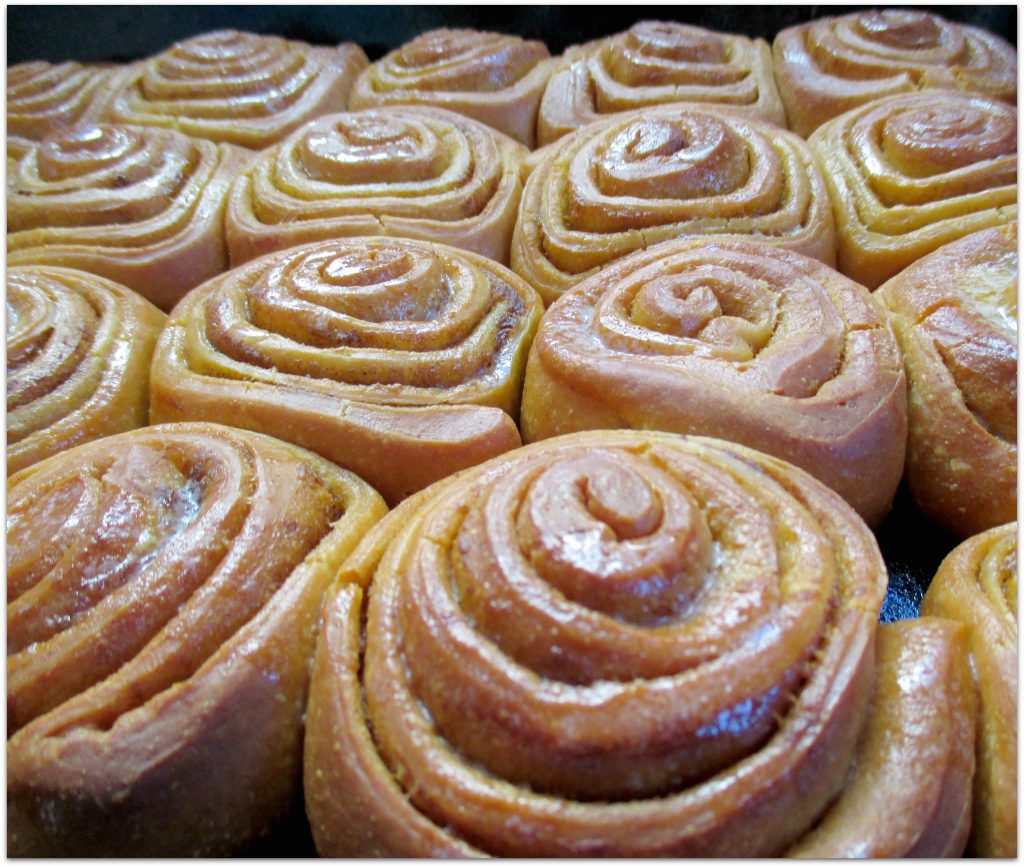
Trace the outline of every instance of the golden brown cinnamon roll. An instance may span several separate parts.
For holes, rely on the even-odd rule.
[[[149,370],[156,339],[167,317],[133,291],[95,275],[69,269],[26,266],[7,270],[6,310],[7,475],[74,445],[142,426],[148,422]]]
[[[263,152],[234,184],[227,211],[227,238],[233,264],[237,265],[258,255],[315,240],[364,235],[381,235],[416,238],[465,248],[506,264],[521,191],[520,164],[528,152],[525,147],[489,127],[458,114],[440,109],[395,106],[327,116],[306,125],[279,145]]]
[[[902,349],[909,385],[907,480],[912,494],[922,510],[963,537],[1017,519],[1017,224],[977,232],[940,248],[891,278],[876,294],[885,306]]]
[[[883,9],[823,18],[785,29],[776,36],[773,48],[775,74],[791,128],[805,137],[825,121],[876,98],[930,88],[975,92],[1016,104],[1017,59],[1015,49],[1002,38],[979,28],[949,21],[925,10]]]
[[[225,854],[262,832],[288,809],[298,783],[310,661],[324,592],[352,547],[384,512],[383,502],[363,481],[311,453],[266,437],[213,425],[174,425],[140,429],[77,447],[36,464],[9,479],[7,507],[7,742],[8,854],[23,856],[172,856]]]
[[[546,87],[540,106],[537,125],[538,144],[543,145],[608,114],[669,102],[683,102],[721,104],[748,115],[785,126],[786,118],[773,76],[771,50],[764,40],[747,38],[669,21],[640,21],[625,32],[569,48],[561,58]]]
[[[937,90],[883,98],[846,113],[822,125],[809,139],[819,161],[834,206],[839,242],[839,270],[872,289],[939,246],[982,229],[1015,221],[1017,210],[1017,115],[1015,107],[987,98]]]
[[[49,136],[30,149],[7,178],[7,262],[12,265],[57,265],[92,272],[128,286],[166,311],[189,290],[228,267],[223,221],[229,185],[250,157],[247,151],[192,138],[174,131],[96,123]]]
[[[135,72],[120,86],[106,114],[114,122],[172,128],[196,137],[258,149],[274,144],[304,123],[323,114],[347,110],[352,84],[369,61],[360,47],[350,42],[328,48],[273,36],[224,29],[181,41],[160,53],[135,65]]]
[[[327,602],[315,663],[305,745],[305,801],[319,853],[328,856],[741,856],[782,854],[815,825],[844,785],[871,702],[876,624],[886,583],[885,567],[870,531],[839,497],[803,472],[776,459],[724,442],[654,433],[604,431],[579,434],[528,446],[437,484],[410,499],[369,534],[342,570],[340,587]],[[944,684],[963,657],[937,630],[914,693],[934,723],[913,733],[935,758],[928,785],[906,800],[935,801],[946,768],[956,768],[945,733],[962,740],[962,727],[945,723],[972,710],[945,707],[964,690]]]
[[[349,106],[356,109],[399,104],[437,106],[471,117],[497,129],[529,147],[534,146],[536,120],[539,103],[553,66],[547,47],[541,42],[504,34],[466,29],[441,28],[423,33],[366,68],[355,82]]]
[[[832,211],[825,186],[807,144],[795,135],[772,124],[742,117],[720,108],[680,104],[660,106],[613,116],[589,125],[536,153],[534,166],[525,185],[511,251],[512,268],[536,287],[548,305],[573,285],[611,262],[659,242],[685,236],[725,235],[757,238],[834,264],[836,255]]]
[[[53,132],[66,130],[74,126],[100,120],[117,82],[128,73],[127,67],[108,65],[85,65],[73,62],[54,64],[42,61],[31,61],[8,67],[6,93],[7,155],[19,159],[36,142]]]
[[[902,475],[906,435],[906,385],[897,344],[883,314],[866,290],[818,261],[759,242],[700,238],[663,243],[605,268],[565,294],[546,313],[529,356],[521,415],[522,436],[528,442],[580,430],[630,427],[712,436],[746,444],[802,467],[837,491],[870,523],[877,523],[888,511]]]
[[[970,660],[980,698],[977,742],[977,770],[974,780],[973,819],[968,853],[981,857],[1015,858],[1017,853],[1017,712],[1018,708],[1017,549],[1018,524],[1014,522],[971,537],[955,549],[942,563],[922,602],[922,612],[962,621],[970,630]]]
[[[391,504],[438,479],[521,444],[515,421],[527,351],[542,310],[533,289],[502,266],[473,253],[407,239],[361,238],[316,243],[265,256],[233,270],[195,290],[175,309],[158,345],[151,374],[153,420],[160,421],[203,419],[261,431],[308,448],[365,477]]]

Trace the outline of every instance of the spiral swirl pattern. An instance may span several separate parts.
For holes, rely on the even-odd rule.
[[[902,349],[909,381],[909,429],[907,479],[913,496],[923,510],[964,538],[1017,518],[1017,285],[1018,279],[1017,224],[978,231],[928,255],[885,283],[876,295],[884,304]]]
[[[443,28],[424,32],[369,66],[356,80],[349,107],[359,109],[398,104],[434,106],[451,110],[487,124],[529,147],[533,147],[538,106],[553,65],[547,47],[541,42],[504,34],[466,29]]]
[[[836,240],[826,186],[805,142],[777,126],[708,106],[668,105],[614,116],[592,124],[541,151],[525,186],[512,246],[511,267],[538,289],[547,304],[599,268],[642,248],[677,237],[715,235],[752,236],[833,264]]]
[[[408,237],[448,244],[506,263],[522,187],[518,172],[527,148],[486,126],[447,110],[395,106],[327,116],[304,126],[281,144],[262,153],[234,185],[227,212],[227,234],[232,263],[237,265],[261,254],[310,241],[365,235]]]
[[[300,732],[308,682],[308,666],[323,593],[354,544],[384,512],[382,501],[363,481],[308,452],[255,434],[209,425],[168,425],[141,429],[77,447],[11,477],[7,505],[7,584],[8,844],[13,853],[57,856],[225,854],[286,812],[297,781]]]
[[[272,36],[222,29],[187,39],[136,65],[136,71],[117,91],[106,116],[114,122],[171,128],[198,137],[259,150],[276,143],[305,122],[324,114],[346,110],[353,82],[369,61],[362,49],[350,42],[333,47],[320,47]]]
[[[74,62],[52,64],[42,61],[31,61],[8,67],[6,92],[7,152],[9,157],[20,158],[36,143],[52,132],[69,129],[74,126],[100,120],[105,106],[118,82],[128,71],[124,67],[84,65]]]
[[[805,137],[825,121],[880,97],[930,88],[977,93],[1016,104],[1017,59],[1015,49],[1002,38],[979,28],[949,21],[925,10],[883,9],[824,18],[786,29],[777,34],[773,47],[775,74],[791,128]]]
[[[973,820],[968,852],[979,857],[1016,858],[1017,849],[1018,628],[1017,623],[1018,577],[1017,547],[1018,525],[1014,522],[981,533],[963,542],[943,561],[922,602],[922,612],[965,622],[969,628],[971,665],[980,699],[977,744],[977,772],[974,779]]]
[[[877,523],[888,510],[902,474],[906,433],[906,386],[897,344],[885,319],[867,291],[817,261],[764,244],[724,239],[696,239],[668,242],[628,257],[575,287],[547,311],[529,356],[521,416],[523,438],[528,442],[585,429],[638,428],[720,437],[773,454],[802,467],[841,494],[870,523]]]
[[[317,243],[265,256],[213,280],[191,293],[176,309],[158,344],[151,377],[154,420],[205,419],[258,430],[312,449],[365,478],[392,503],[438,479],[520,444],[515,422],[526,354],[542,310],[533,290],[502,266],[475,254],[407,239],[362,238]]]
[[[807,829],[841,785],[870,692],[875,626],[886,582],[885,568],[869,531],[833,493],[793,467],[735,445],[652,433],[598,431],[529,446],[425,490],[376,527],[342,572],[369,587],[366,607],[355,584],[328,602],[312,687],[306,757],[306,802],[320,854],[579,856],[745,855],[778,853]]]
[[[772,72],[771,48],[762,40],[720,33],[674,22],[642,21],[620,34],[568,49],[550,78],[542,99],[538,117],[538,145],[545,145],[578,128],[610,114],[668,102],[723,104],[744,114],[785,126],[786,118]]]
[[[74,445],[145,425],[148,420],[148,374],[155,343],[166,317],[144,299],[122,286],[85,272],[49,267],[11,267],[7,273],[6,309],[7,475]]]
[[[979,230],[1017,220],[1017,114],[1015,108],[991,99],[938,91],[929,91],[881,99],[849,112],[821,126],[809,139],[824,173],[835,210],[839,241],[839,269],[872,289],[939,246]]]
[[[170,130],[98,124],[77,127],[65,133],[51,135],[30,150],[9,175],[7,191],[8,264],[65,266],[95,273],[131,288],[166,311],[196,284],[224,270],[228,264],[223,222],[229,184],[250,158],[244,151],[195,139]]]

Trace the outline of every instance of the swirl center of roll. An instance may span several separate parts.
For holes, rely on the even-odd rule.
[[[678,273],[660,275],[642,283],[632,300],[630,319],[640,327],[676,337],[700,340],[714,345],[727,357],[740,361],[750,360],[762,350],[771,336],[776,316],[772,296],[755,280],[742,272],[711,264],[701,264]]]
[[[940,24],[928,13],[910,10],[883,10],[866,12],[860,17],[858,22],[861,32],[870,39],[894,47],[915,49],[936,47],[940,43],[942,32]]]
[[[748,156],[742,141],[721,121],[708,115],[694,116],[686,115],[670,121],[637,121],[616,132],[598,157],[595,168],[599,188],[607,194],[615,196],[633,196],[648,199],[695,199],[726,193],[740,186],[748,173]]]
[[[907,110],[887,119],[882,128],[883,149],[888,159],[907,176],[922,177],[948,172],[986,160],[1015,155],[1017,147],[1016,121],[1009,109],[1002,111],[987,111],[970,102],[931,106]]]
[[[139,137],[130,130],[102,125],[83,125],[62,133],[45,137],[38,151],[37,161],[39,176],[46,181],[56,181],[67,178],[77,178],[94,172],[113,162],[123,159],[140,147]]]
[[[371,112],[360,115],[343,117],[329,124],[319,123],[313,125],[300,141],[298,149],[302,166],[310,177],[341,185],[388,182],[395,183],[426,180],[437,176],[444,170],[445,154],[436,136],[429,128],[380,113]]]
[[[625,35],[623,42],[628,50],[646,55],[676,62],[699,63],[721,63],[727,61],[727,51],[724,41],[717,35],[702,29],[668,22],[640,22],[632,27]]]
[[[576,603],[628,622],[648,624],[679,616],[702,590],[711,559],[711,536],[692,498],[680,486],[661,471],[636,459],[598,453],[562,461],[545,470],[531,485],[517,516],[517,528],[524,554],[541,577]]]

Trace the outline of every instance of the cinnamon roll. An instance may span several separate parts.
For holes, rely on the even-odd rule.
[[[521,431],[526,442],[580,430],[634,428],[713,436],[745,444],[801,466],[838,492],[872,525],[888,512],[902,475],[906,435],[906,384],[897,344],[884,315],[865,289],[815,260],[762,243],[729,239],[701,238],[662,243],[605,268],[562,296],[546,313],[530,353],[522,402]]]
[[[31,61],[8,67],[6,89],[7,157],[20,158],[29,150],[34,142],[40,141],[48,134],[82,124],[99,121],[118,81],[130,72],[127,67],[112,65],[85,65],[71,61],[55,64],[42,61]]]
[[[887,281],[877,293],[887,310],[901,347],[909,383],[907,482],[914,499],[923,511],[964,538],[1017,518],[1017,224],[1012,224],[980,231],[938,249]]]
[[[120,123],[172,128],[193,136],[260,150],[279,141],[302,124],[321,115],[346,110],[354,80],[369,62],[363,50],[352,42],[331,47],[316,46],[271,35],[260,35],[228,29],[204,34],[176,43],[161,53],[135,65],[135,72],[119,87],[107,111],[107,119]]]
[[[523,195],[511,250],[512,268],[535,287],[548,305],[574,284],[618,259],[659,242],[685,236],[725,235],[756,238],[834,264],[836,243],[832,213],[825,184],[805,141],[774,125],[713,107],[677,104],[616,115],[594,123],[536,153]]]
[[[311,656],[324,592],[355,543],[385,511],[381,500],[364,482],[315,455],[269,438],[214,425],[175,425],[145,428],[85,444],[38,463],[9,479],[7,507],[7,852],[13,856],[80,857],[223,855],[258,835],[287,811],[299,782],[302,731]]]
[[[308,448],[366,478],[391,504],[438,479],[521,444],[515,422],[526,355],[542,309],[534,290],[502,266],[473,253],[406,239],[362,238],[321,242],[264,256],[210,281],[191,293],[175,310],[158,344],[151,373],[152,419],[159,421],[203,419],[261,431]]]
[[[817,824],[844,786],[852,763],[878,763],[856,747],[872,706],[877,620],[886,584],[886,569],[870,531],[838,496],[793,466],[731,443],[655,433],[601,431],[574,435],[525,447],[435,485],[410,499],[370,532],[341,571],[343,586],[327,600],[314,666],[305,745],[305,801],[318,851],[328,857],[511,856],[746,856],[783,854]],[[922,665],[901,651],[900,672],[873,691],[880,706],[897,695],[908,713],[918,706],[930,723],[909,733],[920,755],[930,755],[912,793],[899,781],[920,822],[902,842],[932,838],[919,850],[932,854],[962,846],[964,826],[948,827],[956,790],[969,799],[958,743],[970,742],[972,699],[955,624],[925,635]],[[875,809],[892,795],[891,783],[874,793]],[[883,646],[881,667],[893,665]]]
[[[822,125],[809,140],[817,156],[834,205],[839,241],[838,260],[840,271],[873,289],[937,247],[979,230],[1017,220],[1017,115],[1015,107],[987,98],[938,90],[883,98],[850,111]]]
[[[978,93],[1016,104],[1017,61],[1015,49],[1001,37],[976,27],[949,21],[925,10],[882,9],[818,19],[782,30],[776,37],[773,46],[775,75],[791,128],[806,137],[823,122],[876,98],[930,88]]]
[[[236,181],[228,204],[226,229],[232,263],[236,265],[261,254],[310,241],[362,235],[383,235],[416,238],[459,246],[506,264],[522,186],[518,173],[526,148],[489,127],[457,114],[440,109],[394,106],[323,117],[301,128],[278,146],[264,151]]]
[[[469,29],[441,28],[422,33],[366,68],[355,81],[349,107],[357,109],[399,104],[436,106],[463,114],[495,128],[529,147],[534,147],[538,107],[553,64],[546,46],[537,40],[524,40],[517,36]]]
[[[980,699],[977,741],[977,770],[974,780],[973,817],[968,853],[980,857],[1016,858],[1017,852],[1017,714],[1018,710],[1017,547],[1018,526],[1015,522],[983,532],[963,542],[943,561],[922,602],[922,612],[962,621],[969,627],[971,665]]]
[[[771,49],[764,40],[717,32],[671,21],[641,21],[625,32],[566,49],[546,86],[537,121],[538,144],[543,145],[608,114],[669,102],[713,103],[727,106],[749,115],[785,126],[786,119],[773,75]]]
[[[7,179],[7,260],[10,265],[57,265],[92,272],[129,287],[166,311],[191,288],[228,267],[223,221],[229,184],[250,158],[247,151],[196,139],[171,130],[95,123],[48,136],[22,158]]]
[[[95,275],[69,269],[29,266],[8,268],[6,286],[6,392],[7,475],[72,446],[145,425],[148,419],[149,370],[156,339],[167,317],[133,291]]]

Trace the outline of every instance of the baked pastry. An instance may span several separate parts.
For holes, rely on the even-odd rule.
[[[1017,544],[1018,526],[1016,522],[985,531],[963,542],[942,562],[922,602],[921,612],[963,621],[970,630],[970,660],[980,699],[977,740],[977,770],[974,780],[973,817],[968,853],[980,857],[1015,858],[1017,854],[1017,764],[1018,714]]]
[[[261,254],[316,240],[364,235],[383,235],[416,238],[461,247],[506,264],[522,186],[518,172],[527,148],[485,125],[446,110],[421,107],[391,106],[323,117],[302,127],[282,143],[261,153],[234,185],[227,209],[226,228],[232,263],[236,265]]]
[[[698,237],[667,242],[632,255],[598,272],[562,296],[545,314],[529,356],[521,413],[522,439],[530,442],[580,430],[631,428],[711,436],[739,442],[798,465],[834,489],[871,524],[877,524],[889,510],[903,472],[906,435],[906,384],[898,347],[883,312],[864,289],[818,261],[759,242]]]
[[[542,98],[537,123],[538,145],[545,145],[578,128],[609,114],[667,102],[718,103],[749,115],[785,126],[786,118],[773,76],[771,49],[764,40],[717,32],[671,21],[640,21],[624,32],[566,49],[552,74]]]
[[[324,592],[355,543],[385,511],[382,500],[356,476],[296,447],[251,433],[213,425],[175,425],[140,429],[80,446],[29,467],[9,479],[7,507],[7,851],[10,856],[81,857],[224,855],[259,834],[288,810],[299,782],[302,731],[311,656]]]
[[[71,446],[145,425],[148,419],[149,369],[156,340],[166,317],[145,299],[123,286],[94,275],[69,269],[25,266],[8,268],[6,279],[6,393],[7,475]]]
[[[939,248],[887,281],[876,294],[885,306],[902,350],[909,383],[909,427],[907,479],[913,498],[924,512],[964,538],[1017,518],[1017,314],[1018,249],[1017,223],[980,231]]]
[[[363,50],[352,42],[330,47],[227,29],[208,33],[178,42],[162,52],[135,65],[134,73],[120,86],[106,115],[112,122],[172,128],[193,136],[260,150],[279,141],[301,125],[321,115],[346,110],[354,80],[369,62]]]
[[[752,236],[834,265],[836,244],[831,207],[823,179],[804,140],[772,124],[742,117],[721,108],[676,104],[616,115],[587,126],[532,155],[532,169],[525,185],[511,251],[512,268],[535,287],[548,305],[573,285],[603,267],[635,251],[677,237],[715,235]]]
[[[822,125],[810,138],[833,202],[839,239],[838,262],[840,271],[873,289],[916,260],[940,246],[975,231],[1017,220],[1017,113],[1015,107],[987,98],[934,90],[884,98],[854,109]]]
[[[469,29],[440,28],[423,33],[373,63],[361,73],[353,88],[350,103],[352,110],[396,104],[437,106],[471,117],[497,129],[529,147],[533,147],[538,106],[553,65],[547,47],[540,41],[524,40],[517,36]]]
[[[782,30],[776,37],[773,46],[775,75],[791,128],[805,137],[825,121],[865,103],[884,96],[930,88],[975,92],[1016,104],[1017,62],[1015,49],[1002,38],[980,28],[949,21],[926,10],[881,9],[817,19]]]
[[[172,130],[99,124],[82,126],[46,137],[19,161],[7,180],[7,264],[55,265],[90,271],[131,288],[166,311],[191,288],[228,267],[223,220],[229,185],[250,157],[247,151],[192,138]]]
[[[507,269],[474,253],[407,239],[361,238],[321,242],[264,256],[212,280],[195,290],[176,308],[158,344],[151,373],[153,421],[210,420],[264,432],[311,449],[368,480],[391,504],[446,475],[521,445],[515,422],[527,352],[542,309],[534,291]]]
[[[8,67],[6,85],[7,156],[17,159],[24,155],[34,142],[40,141],[49,133],[68,129],[76,125],[100,120],[117,81],[128,73],[127,67],[115,65],[85,65],[71,61],[55,64],[42,61],[29,61]]]
[[[341,571],[336,591],[326,600],[311,689],[305,745],[305,804],[319,853],[326,856],[703,857],[781,855],[815,825],[844,784],[871,701],[877,621],[887,574],[872,534],[838,496],[793,466],[734,444],[649,432],[601,432],[574,435],[525,447],[437,484],[410,499],[371,531]],[[882,688],[882,699],[911,687],[931,723],[910,733],[933,763],[921,770],[929,785],[901,793],[921,814],[947,816],[935,794],[955,784],[961,763],[954,758],[973,706],[948,709],[948,700],[964,698],[963,640],[939,651],[934,643],[960,635],[954,625],[924,641],[924,670]],[[873,794],[885,804],[887,788]]]

